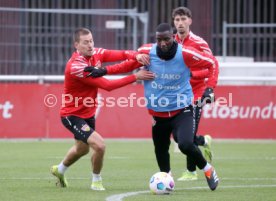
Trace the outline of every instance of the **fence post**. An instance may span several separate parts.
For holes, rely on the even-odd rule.
[[[223,45],[222,43],[223,49],[223,53],[222,51],[223,55],[223,61],[226,62],[227,50],[227,22],[225,21],[223,21],[223,36],[222,34],[223,40]]]

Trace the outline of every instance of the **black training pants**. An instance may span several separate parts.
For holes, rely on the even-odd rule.
[[[197,135],[197,131],[198,129],[201,116],[202,110],[202,106],[200,104],[196,104],[194,108],[194,112],[195,116],[194,115],[195,122],[194,139],[194,143],[197,145],[203,146],[205,142],[204,137],[205,136]],[[188,156],[187,157],[187,169],[191,172],[196,171],[196,164],[195,164],[193,159]]]
[[[196,104],[194,108],[195,118],[195,129],[194,133],[195,141],[196,144],[202,146],[204,145],[205,141],[203,136],[198,136],[196,135],[198,130],[199,124],[201,117],[202,110],[202,106]]]
[[[176,116],[168,118],[153,117],[155,121],[152,128],[152,137],[155,148],[155,153],[157,161],[160,171],[166,172],[170,172],[170,160],[169,147],[171,142],[170,140],[171,132],[175,140],[178,144],[178,146],[182,153],[183,153],[190,157],[199,169],[203,169],[207,163],[202,154],[199,148],[194,143],[194,111],[192,106],[190,106],[185,108],[179,113]]]

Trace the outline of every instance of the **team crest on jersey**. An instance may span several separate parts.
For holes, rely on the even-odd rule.
[[[81,129],[81,130],[86,132],[90,131],[90,127],[86,124],[84,124]]]

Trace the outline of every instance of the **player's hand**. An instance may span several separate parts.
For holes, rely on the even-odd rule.
[[[215,101],[215,97],[214,92],[212,88],[206,88],[201,99],[201,102],[204,103],[209,104],[214,102]]]
[[[107,74],[107,72],[106,68],[102,67],[103,68],[99,68],[91,66],[88,66],[84,68],[84,72],[88,72],[90,73],[85,76],[88,77],[90,76],[95,78],[97,77],[101,77]]]
[[[143,65],[147,66],[148,65],[150,64],[150,59],[148,54],[139,54],[136,56],[136,60]]]
[[[151,80],[155,78],[155,74],[150,71],[145,70],[141,70],[136,73],[135,74],[137,80]]]

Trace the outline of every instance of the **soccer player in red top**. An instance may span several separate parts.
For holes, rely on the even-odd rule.
[[[74,46],[76,50],[67,63],[65,71],[64,94],[63,93],[62,107],[60,111],[61,119],[64,126],[73,133],[75,140],[75,144],[71,147],[63,160],[59,164],[51,167],[51,173],[57,177],[59,186],[67,188],[68,184],[64,174],[67,169],[71,165],[84,155],[88,153],[90,148],[94,150],[91,158],[92,174],[92,179],[91,190],[105,190],[102,184],[102,179],[100,174],[103,164],[103,159],[105,151],[105,146],[104,141],[101,135],[95,131],[95,120],[94,116],[96,111],[96,102],[98,87],[109,91],[126,85],[138,80],[151,79],[155,76],[149,72],[140,71],[136,74],[130,75],[118,80],[108,80],[104,78],[95,78],[87,77],[87,73],[83,70],[86,66],[91,65],[100,67],[103,62],[110,62],[128,59],[137,59],[146,62],[146,58],[143,59],[143,55],[133,51],[128,51],[110,50],[99,48],[94,48],[94,43],[92,34],[90,30],[85,28],[80,28],[75,31],[74,36]]]
[[[218,75],[219,71],[218,66],[218,61],[214,58],[216,65],[213,65],[213,72],[206,82],[205,79],[195,79],[191,78],[190,82],[193,90],[195,103],[195,123],[196,121],[195,130],[195,142],[196,144],[204,147],[204,154],[206,159],[210,162],[212,161],[212,153],[210,148],[212,139],[210,135],[206,135],[204,136],[200,135],[196,135],[200,121],[202,108],[205,103],[210,103],[214,101],[214,94],[213,90],[217,83]],[[213,55],[206,41],[200,37],[192,33],[190,29],[190,25],[192,24],[192,13],[188,8],[184,7],[179,7],[174,9],[172,13],[172,18],[177,32],[175,35],[175,40],[180,44],[184,46],[192,47],[196,49],[201,52],[204,52],[210,55]],[[180,181],[195,180],[197,179],[196,166],[193,161],[193,160],[187,157],[187,171],[184,171],[182,175],[178,180]]]

